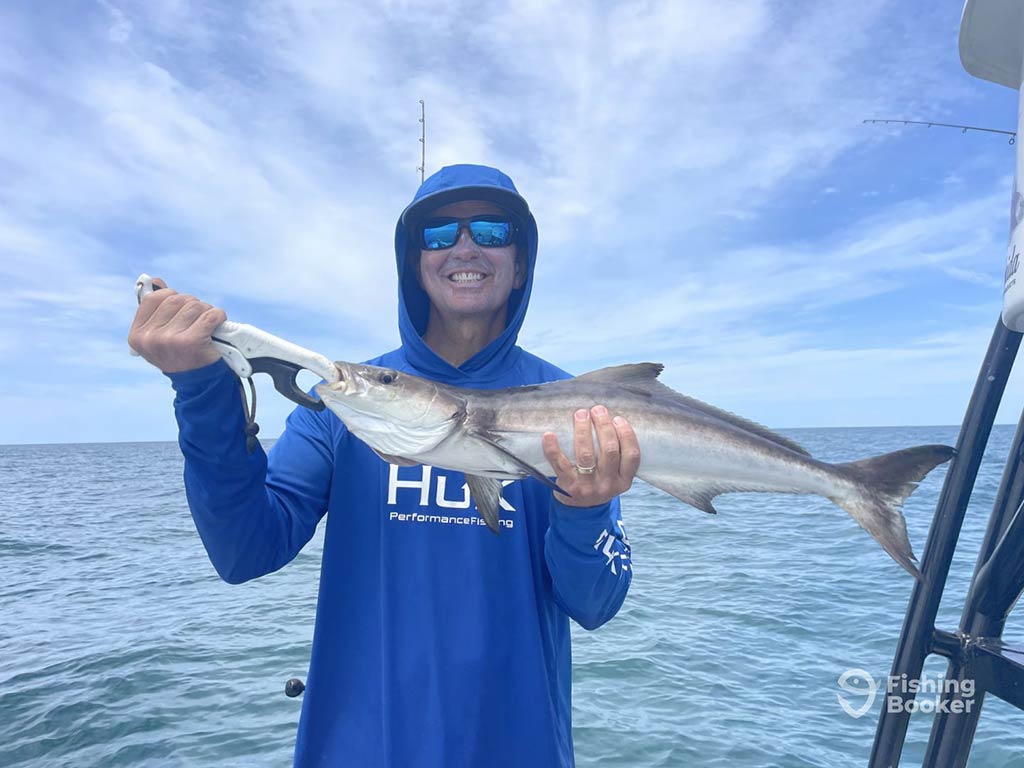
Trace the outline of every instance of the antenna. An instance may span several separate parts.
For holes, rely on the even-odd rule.
[[[421,185],[424,181],[425,175],[425,104],[424,100],[420,99],[419,102],[421,106],[421,117],[418,119],[421,124],[421,136],[419,140],[421,144],[421,165],[416,169],[420,171],[421,177]]]
[[[886,124],[901,123],[905,125],[924,125],[930,128],[933,127],[953,128],[960,129],[963,134],[970,130],[974,131],[994,133],[1011,136],[1008,143],[1014,146],[1016,139],[1016,132],[980,127],[942,123],[930,121],[921,121],[897,119],[868,119],[861,121],[866,124]]]

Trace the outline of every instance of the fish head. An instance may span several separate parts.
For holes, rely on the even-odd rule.
[[[339,375],[338,382],[317,384],[315,391],[327,407],[338,416],[355,435],[377,450],[397,456],[411,456],[433,447],[457,427],[459,418],[464,412],[464,402],[445,385],[390,368],[341,362],[335,362]]]

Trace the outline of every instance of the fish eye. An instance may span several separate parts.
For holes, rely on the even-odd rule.
[[[392,383],[395,379],[395,377],[389,373],[382,373],[378,378],[379,382],[386,385]]]

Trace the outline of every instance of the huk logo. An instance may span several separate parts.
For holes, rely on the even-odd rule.
[[[399,478],[399,466],[389,463],[387,506],[393,507],[399,505],[399,491],[403,492],[400,498],[405,509],[413,502],[420,507],[433,507],[434,511],[425,513],[389,511],[389,520],[400,522],[423,522],[458,525],[487,525],[477,512],[470,515],[459,514],[457,510],[469,510],[473,504],[468,484],[463,483],[460,490],[451,490],[448,485],[449,476],[441,472],[434,473],[434,467],[427,465],[404,468],[405,477]],[[500,509],[506,512],[516,512],[515,508],[504,498],[500,498]],[[499,518],[499,525],[506,528],[514,528],[513,519]],[[438,513],[437,508],[453,511],[450,513]],[[504,487],[515,481],[507,480],[502,483]],[[417,471],[420,477],[414,476]]]
[[[618,521],[619,536],[617,537],[604,528],[592,547],[606,556],[606,562],[612,574],[617,574],[616,561],[619,561],[622,572],[630,570],[630,557],[631,551],[629,541],[622,522]],[[621,548],[615,549],[615,541],[621,541]]]

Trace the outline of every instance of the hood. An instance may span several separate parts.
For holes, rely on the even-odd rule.
[[[484,381],[497,375],[506,368],[517,352],[516,341],[523,322],[531,293],[538,239],[537,225],[525,199],[520,195],[511,179],[499,170],[485,166],[463,164],[444,167],[425,180],[400,216],[396,227],[395,244],[396,260],[399,279],[399,329],[404,351],[409,362],[426,375],[440,381],[465,384],[470,380]],[[511,291],[506,326],[502,334],[457,369],[435,354],[423,340],[429,316],[429,297],[419,285],[413,270],[407,268],[407,253],[410,241],[410,228],[426,213],[449,203],[471,199],[485,200],[500,205],[519,219],[522,242],[527,258],[527,275],[523,287]]]

